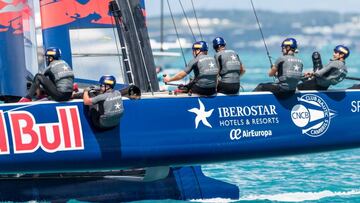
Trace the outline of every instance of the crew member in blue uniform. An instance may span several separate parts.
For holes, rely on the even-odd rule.
[[[73,89],[74,77],[74,73],[70,67],[65,61],[61,60],[61,50],[58,48],[48,48],[45,54],[47,67],[42,75],[41,73],[36,74],[26,96],[22,98],[19,102],[27,102],[31,101],[40,87],[41,85],[46,95],[50,96],[52,100],[61,101],[66,101],[70,99],[72,95]]]
[[[116,82],[115,77],[110,75],[105,75],[100,78],[99,82],[101,87],[95,87],[91,88],[89,87],[85,89],[83,95],[83,99],[84,105],[90,106],[89,107],[91,121],[95,128],[99,130],[104,130],[112,128],[119,125],[121,116],[122,116],[124,110],[123,106],[122,97],[120,92],[114,89]]]
[[[343,45],[337,45],[334,49],[333,57],[327,65],[321,69],[314,72],[305,73],[305,77],[309,78],[300,84],[296,87],[300,90],[327,90],[331,85],[335,85],[342,81],[346,77],[347,73],[347,68],[345,64],[345,60],[350,54],[349,48]]]
[[[245,69],[238,55],[235,51],[226,49],[226,41],[221,37],[216,37],[213,41],[213,47],[216,52],[215,57],[216,62],[219,69],[219,75],[218,79],[217,92],[225,94],[238,94],[240,87],[240,77],[245,73]]]
[[[199,41],[194,43],[192,47],[194,59],[189,62],[185,70],[179,72],[173,77],[166,76],[162,79],[166,83],[183,79],[187,75],[192,71],[194,71],[195,79],[185,86],[193,93],[200,95],[206,96],[210,96],[216,94],[217,80],[217,76],[219,71],[214,58],[208,55],[208,44],[204,41]]]
[[[298,47],[297,42],[294,38],[288,38],[283,41],[281,45],[282,51],[283,56],[279,57],[271,68],[268,74],[271,77],[275,76],[277,80],[273,83],[262,83],[257,86],[254,91],[270,91],[277,95],[282,94],[286,95],[290,95],[296,91],[296,87],[302,76],[303,64],[301,60],[295,56]]]

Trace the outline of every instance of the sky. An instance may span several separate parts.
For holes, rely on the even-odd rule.
[[[298,12],[311,10],[334,11],[343,13],[350,12],[358,12],[360,15],[360,0],[253,0],[256,10],[268,10],[278,12]],[[247,10],[252,9],[251,5],[250,0],[193,0],[194,4],[196,10],[208,10],[219,9],[223,10],[230,9],[238,9]],[[148,17],[160,16],[161,0],[145,0],[146,7]],[[168,13],[168,8],[167,1],[169,1],[172,9],[174,13],[178,13],[182,12],[179,2],[179,0],[164,0],[164,8],[165,13]],[[181,0],[183,7],[187,10],[192,9],[191,4],[191,0]]]

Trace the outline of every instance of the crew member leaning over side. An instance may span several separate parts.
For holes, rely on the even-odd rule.
[[[195,79],[186,85],[190,90],[193,93],[200,95],[206,96],[210,96],[216,94],[217,79],[218,71],[219,71],[215,61],[214,57],[209,56],[207,55],[208,51],[208,47],[207,43],[203,41],[199,41],[194,43],[192,47],[194,59],[189,62],[185,70],[179,72],[173,77],[166,76],[162,79],[166,83],[173,81],[181,80],[183,78],[187,75],[192,71],[194,71]]]
[[[300,80],[302,76],[303,64],[301,60],[294,55],[297,49],[297,41],[293,38],[288,38],[283,41],[281,46],[283,55],[276,60],[275,65],[273,65],[269,72],[269,77],[275,76],[277,80],[273,83],[260,83],[253,91],[268,91],[272,92],[276,95],[281,94],[289,94],[289,95],[293,94],[296,90],[297,85]]]
[[[333,57],[327,65],[323,68],[314,72],[306,73],[304,77],[310,78],[297,86],[298,90],[327,90],[331,85],[335,85],[342,81],[346,77],[347,73],[347,68],[345,64],[345,60],[350,54],[350,50],[346,46],[342,45],[337,45],[334,49]]]
[[[84,89],[83,97],[84,105],[89,106],[89,112],[92,124],[96,129],[100,130],[104,130],[115,127],[115,126],[119,125],[121,116],[122,116],[124,110],[123,106],[122,97],[120,92],[114,89],[116,82],[115,77],[110,75],[103,75],[99,81],[100,85],[100,89],[88,88]]]
[[[27,95],[18,102],[27,102],[31,101],[40,87],[41,85],[46,94],[51,97],[51,99],[58,101],[66,101],[70,99],[72,95],[73,89],[74,77],[74,73],[70,67],[65,61],[61,60],[61,50],[58,48],[48,48],[45,54],[47,67],[42,75],[41,73],[36,74],[30,87]]]
[[[213,41],[213,47],[216,52],[215,59],[219,68],[219,80],[217,88],[217,92],[225,94],[238,94],[240,87],[240,77],[245,73],[245,69],[238,55],[235,51],[231,50],[226,50],[226,44],[225,40],[221,37],[216,37]]]

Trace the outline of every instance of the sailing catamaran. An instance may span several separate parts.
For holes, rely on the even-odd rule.
[[[49,1],[40,1],[45,47],[54,46],[61,48],[65,54],[64,59],[72,65],[70,36],[69,31],[76,28],[95,27],[107,28],[112,24],[112,15],[117,26],[123,57],[123,79],[125,83],[138,85],[144,93],[140,100],[124,99],[125,111],[119,126],[111,130],[99,132],[92,127],[83,107],[82,99],[65,102],[57,102],[5,103],[0,105],[0,176],[1,182],[0,201],[23,201],[34,200],[65,201],[71,199],[87,201],[126,201],[146,199],[204,199],[220,197],[234,199],[239,199],[239,188],[233,185],[206,177],[201,171],[200,164],[333,150],[360,147],[359,126],[356,119],[360,113],[359,91],[331,91],[319,92],[315,91],[299,92],[289,98],[279,99],[270,93],[242,93],[237,96],[221,96],[203,98],[192,95],[172,95],[158,91],[155,70],[143,15],[143,2],[126,0],[127,1]],[[26,67],[30,67],[36,59],[31,44],[34,37],[31,33],[31,1],[19,0],[11,3],[0,2],[0,17],[1,73],[0,88],[3,100],[9,101],[12,96],[21,96],[25,94],[25,83]],[[84,82],[84,78],[78,78],[79,82]]]

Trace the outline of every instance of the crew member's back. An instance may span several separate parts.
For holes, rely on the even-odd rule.
[[[230,95],[234,94],[238,94],[240,87],[240,76],[245,73],[245,69],[238,55],[235,51],[231,50],[226,50],[226,44],[225,40],[221,37],[216,37],[213,41],[213,47],[216,52],[215,57],[216,62],[219,69],[219,79],[217,87],[217,92]]]
[[[276,77],[275,82],[265,83],[260,83],[253,91],[271,91],[275,95],[284,98],[291,96],[295,93],[297,85],[300,80],[302,76],[303,64],[301,60],[294,55],[297,53],[297,41],[293,38],[288,38],[283,41],[281,45],[283,56],[279,57],[271,68],[268,74],[271,77]]]
[[[162,79],[165,84],[173,81],[177,81],[182,79],[192,71],[194,72],[195,77],[189,84],[185,85],[190,92],[197,94],[201,96],[211,96],[216,94],[217,79],[218,71],[219,71],[215,61],[214,57],[209,56],[207,55],[208,51],[208,44],[204,41],[199,41],[194,43],[192,47],[193,53],[194,58],[190,61],[185,69],[177,73],[175,76],[171,77],[167,76]]]

